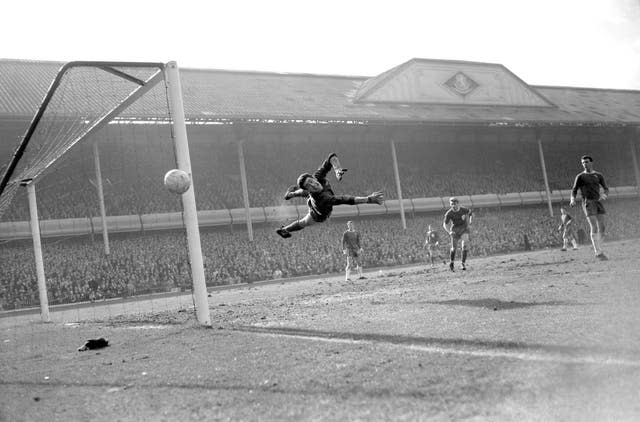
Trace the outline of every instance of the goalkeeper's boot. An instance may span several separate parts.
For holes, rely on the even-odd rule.
[[[284,226],[277,230],[276,229],[276,233],[283,238],[289,238],[292,236],[290,232],[285,229]]]
[[[455,272],[454,267],[454,263],[452,260],[449,264],[449,267],[450,271]]]

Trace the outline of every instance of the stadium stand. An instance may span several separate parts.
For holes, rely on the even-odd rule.
[[[542,191],[544,186],[536,143],[484,139],[481,145],[463,141],[451,143],[446,140],[426,143],[414,139],[398,144],[398,158],[404,198],[440,197],[453,195]],[[348,146],[339,142],[318,142],[306,139],[292,144],[277,144],[254,142],[244,145],[250,205],[254,208],[283,205],[282,196],[287,187],[294,183],[299,173],[315,170],[329,151],[338,151],[345,166],[351,170],[342,182],[332,182],[336,193],[363,194],[377,190],[384,190],[389,200],[397,198],[388,144],[370,143],[365,139],[350,140]],[[137,155],[127,150],[125,141],[101,144],[102,175],[105,182],[105,201],[108,215],[133,215],[180,211],[179,202],[173,201],[162,185],[162,177],[167,169],[140,164]],[[64,163],[45,179],[38,190],[40,218],[46,219],[99,216],[94,180],[91,146],[81,145],[65,158]],[[237,148],[231,144],[209,145],[197,143],[192,146],[192,165],[197,193],[198,208],[204,210],[243,208]],[[567,139],[545,145],[549,183],[552,190],[569,189],[576,174],[580,171],[579,157],[587,152],[597,158],[597,169],[605,173],[609,186],[624,186],[635,185],[632,166],[626,149],[611,147],[597,139],[586,142],[577,142]],[[28,208],[24,191],[2,219],[8,221],[28,220]],[[144,149],[145,162],[162,162],[162,150]]]
[[[113,237],[110,257],[105,256],[100,244],[87,237],[75,237],[47,240],[43,246],[50,301],[51,305],[128,296],[149,293],[189,289],[189,271],[182,233],[172,231],[122,234]],[[245,231],[226,228],[203,231],[201,236],[207,281],[210,286],[252,282],[274,278],[337,273],[343,271],[344,261],[340,244],[341,235],[345,228],[345,220],[335,219],[330,223],[320,228],[312,228],[285,242],[275,242],[271,227],[256,227],[254,242],[247,241]],[[561,242],[557,219],[550,217],[544,206],[475,210],[470,263],[477,257],[525,250],[525,234],[532,249],[560,248]],[[423,245],[428,224],[440,229],[442,216],[437,213],[409,218],[407,231],[401,228],[397,217],[359,218],[355,223],[363,237],[365,268],[427,262]],[[4,243],[0,249],[1,270],[0,279],[9,281],[0,285],[0,309],[6,310],[37,306],[38,301],[32,246],[29,241],[13,241]],[[640,237],[640,201],[632,199],[607,203],[608,213],[607,240]],[[577,208],[574,213],[580,228],[589,231]],[[446,236],[442,246],[443,255],[447,249]]]

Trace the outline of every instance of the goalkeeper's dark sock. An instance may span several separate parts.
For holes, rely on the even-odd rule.
[[[305,227],[298,221],[296,221],[283,228],[286,230],[290,232],[302,230]]]
[[[467,258],[468,252],[467,250],[463,250],[462,252],[462,256],[461,261],[463,264],[465,263]]]

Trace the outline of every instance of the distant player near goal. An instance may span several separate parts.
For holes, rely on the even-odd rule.
[[[578,249],[577,243],[575,235],[575,228],[574,221],[571,215],[567,212],[565,207],[561,207],[560,210],[561,214],[560,219],[561,219],[561,223],[558,228],[558,231],[562,231],[563,245],[561,251],[566,251],[568,247],[569,243],[571,243],[574,250]]]
[[[602,241],[605,230],[604,216],[606,212],[602,203],[607,197],[609,190],[603,175],[599,172],[593,170],[593,161],[592,157],[588,155],[581,156],[581,161],[584,171],[576,176],[571,192],[570,205],[572,207],[576,205],[576,199],[577,191],[580,190],[582,197],[582,207],[590,227],[590,236],[596,258],[602,260],[608,259],[602,250]],[[600,187],[604,189],[600,195]]]
[[[359,279],[365,279],[365,278],[362,272],[362,266],[360,262],[360,258],[363,251],[361,244],[360,234],[354,229],[354,225],[352,221],[347,221],[347,230],[343,233],[342,240],[343,253],[347,256],[347,262],[345,272],[345,281],[350,281],[351,268],[354,268],[358,271]]]
[[[451,197],[449,201],[451,207],[444,215],[443,227],[450,236],[451,240],[450,258],[449,269],[454,272],[454,263],[458,242],[461,241],[461,269],[466,271],[466,260],[468,256],[469,244],[469,226],[473,218],[473,214],[471,210],[465,207],[460,206],[459,201],[456,197]],[[452,225],[448,228],[449,223]]]
[[[328,172],[333,168],[336,178],[340,181],[347,170],[341,167],[337,154],[331,153],[314,174],[304,173],[298,177],[296,185],[289,188],[284,197],[285,201],[297,197],[307,197],[308,213],[302,218],[275,231],[283,238],[291,238],[291,232],[301,230],[308,226],[326,221],[330,216],[335,205],[352,205],[368,203],[381,205],[384,201],[384,196],[382,192],[375,192],[365,197],[346,195],[335,195],[331,186],[327,179]]]
[[[427,250],[427,251],[432,269],[435,265],[435,259],[442,260],[438,248],[440,240],[439,234],[436,230],[432,229],[432,225],[428,225],[428,229],[426,238],[424,246]]]

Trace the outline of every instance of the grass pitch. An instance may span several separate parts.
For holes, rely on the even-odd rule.
[[[96,304],[78,320],[41,324],[35,316],[1,317],[0,420],[99,420],[318,420],[627,421],[640,418],[640,239],[605,244],[610,261],[595,261],[588,246],[576,251],[548,250],[469,260],[468,271],[450,272],[444,264],[434,269],[418,266],[367,272],[367,279],[345,282],[341,276],[259,285],[212,292],[209,299],[213,328],[198,327],[192,308],[183,302],[159,311],[140,303],[137,314],[117,315],[104,304]],[[87,338],[106,337],[110,347],[81,353],[76,350]]]

